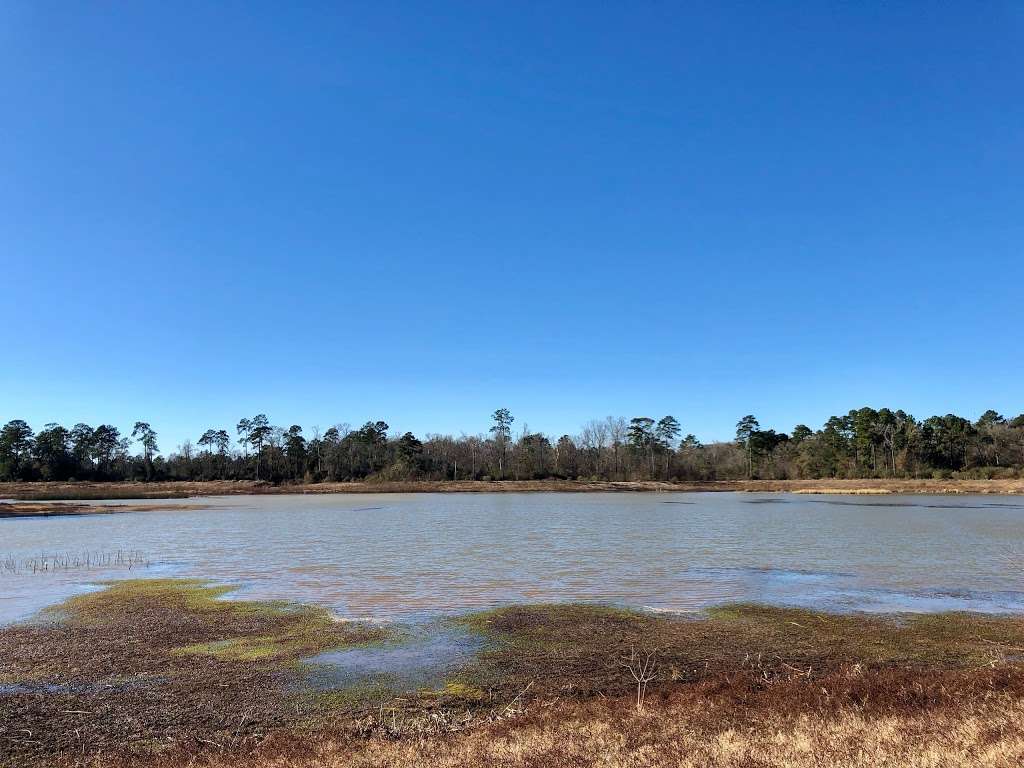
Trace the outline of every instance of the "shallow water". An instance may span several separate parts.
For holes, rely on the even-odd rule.
[[[308,678],[314,687],[328,689],[345,687],[354,683],[370,680],[382,688],[400,690],[441,687],[450,673],[470,661],[483,646],[479,636],[445,622],[436,622],[406,626],[402,633],[392,641],[383,644],[329,651],[305,660],[312,666]]]
[[[36,573],[0,569],[0,621],[16,620],[110,578],[192,576],[239,584],[240,597],[289,599],[324,604],[342,616],[404,621],[508,603],[577,600],[608,602],[667,611],[694,611],[719,602],[754,601],[834,610],[897,611],[975,610],[1024,612],[1024,498],[1009,496],[907,496],[875,497],[713,493],[526,493],[516,494],[314,495],[231,497],[204,499],[210,508],[42,519],[0,519],[0,563],[61,553],[141,551],[150,565],[139,568],[69,568]]]

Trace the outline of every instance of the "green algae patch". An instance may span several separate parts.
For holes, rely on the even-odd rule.
[[[305,694],[311,714],[306,724],[322,723],[340,715],[364,712],[374,712],[382,708],[410,713],[435,711],[439,708],[453,708],[477,710],[489,702],[489,692],[469,682],[458,680],[447,681],[439,688],[422,688],[418,690],[405,690],[400,679],[388,674],[376,674],[332,689],[309,692]]]
[[[391,705],[397,698],[394,678],[387,675],[375,675],[334,688],[306,693],[307,700],[314,703],[312,709],[319,713],[321,718],[340,712],[348,712],[378,707],[385,703]]]
[[[77,596],[50,610],[50,614],[68,624],[81,627],[100,627],[136,619],[154,622],[157,628],[179,628],[185,635],[198,633],[213,637],[202,642],[177,645],[169,650],[173,656],[202,655],[223,660],[242,661],[293,659],[331,649],[381,640],[386,636],[382,629],[361,623],[337,622],[326,609],[280,601],[247,601],[222,599],[237,588],[193,579],[148,579],[111,582],[103,591]]]
[[[58,627],[95,632],[99,636],[116,627],[126,627],[127,637],[134,637],[141,627],[145,627],[144,639],[150,652],[171,658],[202,657],[227,662],[295,662],[301,658],[329,650],[363,645],[385,639],[388,635],[382,628],[364,623],[338,622],[323,608],[280,601],[248,601],[223,599],[237,587],[192,579],[140,579],[109,583],[104,590],[74,597],[47,612]]]
[[[101,623],[110,621],[112,612],[137,609],[148,603],[159,603],[167,609],[186,611],[192,613],[231,610],[233,604],[217,601],[221,597],[236,588],[225,585],[211,585],[204,581],[193,579],[137,579],[108,582],[103,590],[73,597],[58,605],[45,610],[44,614],[54,618],[64,618],[78,624]]]
[[[339,633],[334,623],[329,620],[322,626],[313,621],[274,635],[230,638],[175,648],[172,653],[179,655],[201,655],[227,661],[284,660],[295,661],[324,651],[345,648],[363,647],[383,641],[385,634],[369,628],[354,633],[350,632]]]
[[[483,689],[468,683],[461,681],[449,681],[438,691],[432,693],[440,698],[452,699],[466,703],[478,703],[487,698],[487,694]]]
[[[286,654],[287,648],[278,642],[278,638],[268,637],[258,637],[254,638],[236,638],[195,644],[175,649],[173,653],[181,655],[202,655],[230,661],[251,661],[275,658],[280,658]]]

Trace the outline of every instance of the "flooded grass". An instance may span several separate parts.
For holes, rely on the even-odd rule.
[[[18,575],[29,574],[36,575],[49,573],[96,569],[101,570],[123,569],[130,570],[149,567],[150,562],[148,555],[138,550],[118,550],[108,551],[88,551],[76,553],[43,553],[27,557],[5,556],[0,562],[0,574]]]
[[[816,723],[812,733],[827,734],[842,726],[850,739],[866,737],[873,722],[892,727],[943,722],[950,733],[981,717],[1024,724],[1024,619],[973,614],[841,615],[757,605],[730,605],[688,618],[584,604],[509,606],[413,627],[392,628],[338,621],[323,609],[289,603],[229,601],[230,587],[193,580],[149,579],[113,583],[102,591],[75,597],[31,623],[0,628],[0,765],[278,765],[284,768],[331,765],[461,764],[483,761],[511,765],[657,765],[625,759],[638,748],[665,755],[678,742],[710,757],[726,732],[743,744],[764,744],[762,729],[806,739],[805,723]],[[626,660],[639,650],[657,661],[641,708]],[[777,763],[741,761],[721,752],[711,765],[771,765]],[[502,759],[489,746],[499,742],[512,751]],[[780,741],[779,754],[793,756]]]
[[[449,674],[471,662],[484,644],[477,634],[447,622],[432,622],[395,630],[387,642],[329,651],[306,660],[313,669],[310,678],[315,687],[322,689],[334,689],[346,687],[368,680],[374,680],[382,687],[396,694],[406,693],[411,691],[428,692],[445,687]]]
[[[383,639],[387,633],[377,626],[336,622],[326,610],[283,603],[258,603],[220,599],[232,589],[191,580],[136,580],[113,583],[104,591],[78,596],[46,612],[35,622],[0,629],[0,683],[10,687],[0,697],[0,765],[55,762],[61,754],[90,755],[106,754],[145,755],[169,746],[199,752],[255,743],[274,729],[296,724],[308,716],[303,698],[294,692],[304,673],[299,659],[330,649]]]

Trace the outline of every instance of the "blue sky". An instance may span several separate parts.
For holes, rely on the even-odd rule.
[[[508,406],[521,424],[558,436],[594,417],[673,414],[701,439],[729,438],[738,417],[754,412],[764,425],[785,430],[863,405],[902,407],[917,415],[1024,411],[1024,298],[1024,6],[1018,3],[299,3],[51,3],[31,1],[0,7],[0,254],[6,334],[0,365],[0,419],[155,425],[165,451],[211,427],[233,428],[239,417],[265,411],[275,424],[309,426],[382,419],[402,431],[480,432],[494,408]]]

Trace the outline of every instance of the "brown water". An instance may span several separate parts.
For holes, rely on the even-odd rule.
[[[755,601],[836,610],[899,611],[968,610],[1024,612],[1024,566],[1024,522],[1024,498],[1008,496],[899,496],[883,497],[661,493],[583,494],[531,493],[224,497],[208,499],[209,509],[188,509],[64,518],[0,520],[0,622],[18,619],[110,578],[191,576],[238,584],[241,598],[281,598],[324,604],[343,616],[404,620],[507,603],[576,600],[608,602],[667,611],[690,611],[729,601]],[[144,565],[73,566],[77,554],[118,551],[144,553]],[[57,553],[71,553],[71,565],[34,573],[22,566],[15,572],[2,563],[48,558]]]

